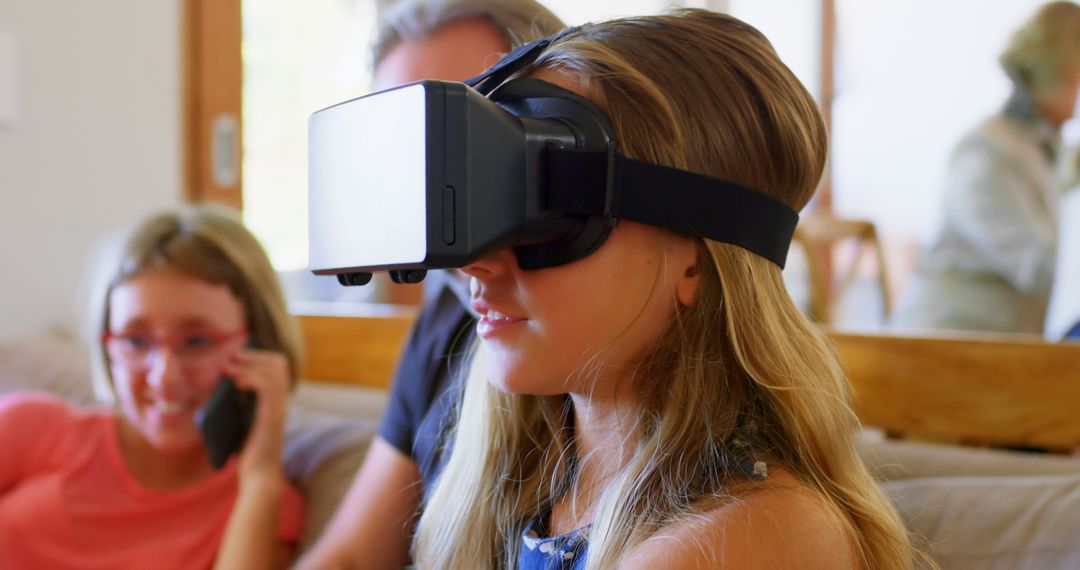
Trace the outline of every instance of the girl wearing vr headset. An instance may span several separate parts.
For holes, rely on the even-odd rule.
[[[737,246],[623,221],[597,251],[579,261],[545,269],[522,271],[511,248],[493,252],[462,268],[472,279],[472,306],[482,317],[476,329],[479,339],[448,438],[449,457],[425,504],[414,542],[414,559],[421,568],[912,568],[920,555],[912,548],[903,524],[858,457],[850,439],[858,424],[848,405],[848,387],[836,357],[820,331],[806,320],[787,296],[778,264]],[[814,101],[758,31],[733,17],[701,10],[681,10],[671,14],[590,24],[558,37],[525,73],[582,95],[607,112],[625,156],[733,181],[765,192],[797,210],[810,201],[826,161],[826,131]]]
[[[302,498],[282,472],[284,421],[289,386],[297,379],[300,336],[288,313],[273,268],[256,239],[229,210],[202,205],[155,216],[134,227],[108,265],[95,316],[97,392],[116,401],[115,409],[78,410],[53,396],[19,393],[0,400],[0,568],[286,568],[292,561],[302,526]],[[225,378],[257,396],[251,428],[237,456],[215,470],[207,454],[207,443],[195,420]]]

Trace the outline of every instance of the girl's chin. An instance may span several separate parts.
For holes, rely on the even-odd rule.
[[[566,393],[565,387],[561,385],[556,386],[555,383],[550,383],[538,382],[535,375],[522,375],[525,377],[517,377],[514,375],[495,375],[490,380],[491,385],[496,389],[505,393],[521,395],[546,396],[558,395]]]
[[[502,392],[512,394],[546,396],[566,393],[566,374],[557,373],[558,366],[548,366],[547,371],[537,366],[537,362],[551,362],[535,355],[539,352],[527,350],[510,350],[505,347],[488,345],[483,347],[477,358],[480,359],[479,366],[493,387]]]
[[[492,379],[490,383],[497,390],[504,393],[513,394],[530,394],[527,390],[524,391],[519,387],[511,383],[506,382],[504,379]]]
[[[136,437],[142,440],[142,444],[159,453],[181,456],[194,455],[206,455],[205,445],[196,426],[191,422],[181,426],[164,426],[145,416],[133,417],[126,415],[121,415],[120,429],[126,433],[126,438]]]

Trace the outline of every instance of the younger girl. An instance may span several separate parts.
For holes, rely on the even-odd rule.
[[[116,402],[115,409],[76,410],[54,397],[25,393],[0,398],[0,559],[0,568],[284,568],[291,562],[300,531],[302,506],[298,492],[284,479],[281,465],[286,397],[298,371],[299,337],[288,314],[273,270],[257,241],[230,212],[197,206],[146,220],[129,236],[111,268],[96,323],[101,378]],[[254,421],[242,451],[219,471],[212,467],[194,418],[223,377],[256,394]]]
[[[800,313],[785,292],[780,266],[741,247],[622,221],[598,250],[582,260],[548,269],[522,271],[511,248],[494,252],[463,268],[472,278],[473,308],[483,316],[476,329],[480,340],[456,415],[450,456],[424,508],[414,546],[416,563],[422,568],[705,568],[896,569],[912,567],[915,556],[901,522],[860,461],[849,438],[858,423],[848,407],[847,383],[827,341]],[[625,19],[584,26],[553,41],[527,73],[590,99],[608,114],[625,156],[729,180],[767,192],[797,211],[814,193],[826,159],[826,134],[814,101],[757,30],[732,17],[701,10],[681,10],[669,15]]]

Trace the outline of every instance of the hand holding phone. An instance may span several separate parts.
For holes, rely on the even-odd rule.
[[[196,421],[210,459],[215,468],[223,467],[232,454],[239,454],[238,472],[242,479],[251,474],[280,471],[284,444],[284,427],[287,410],[289,388],[292,382],[290,361],[285,353],[262,349],[249,342],[247,350],[237,351],[223,361],[220,373],[222,377],[203,406],[196,414]]]
[[[241,450],[254,422],[256,403],[256,396],[254,392],[238,389],[231,378],[222,377],[205,405],[196,412],[195,418],[211,462],[216,470],[224,466],[230,456]]]

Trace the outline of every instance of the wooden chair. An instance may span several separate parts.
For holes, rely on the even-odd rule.
[[[881,297],[882,319],[887,319],[891,311],[889,287],[884,253],[873,222],[862,220],[838,218],[828,214],[811,213],[803,217],[795,232],[794,241],[802,247],[806,254],[809,276],[809,313],[813,319],[824,324],[832,324],[838,303],[857,278],[861,260],[867,250],[872,250],[876,257],[877,271],[877,283]],[[833,264],[837,247],[849,242],[855,246],[854,255],[846,267],[839,271]]]

